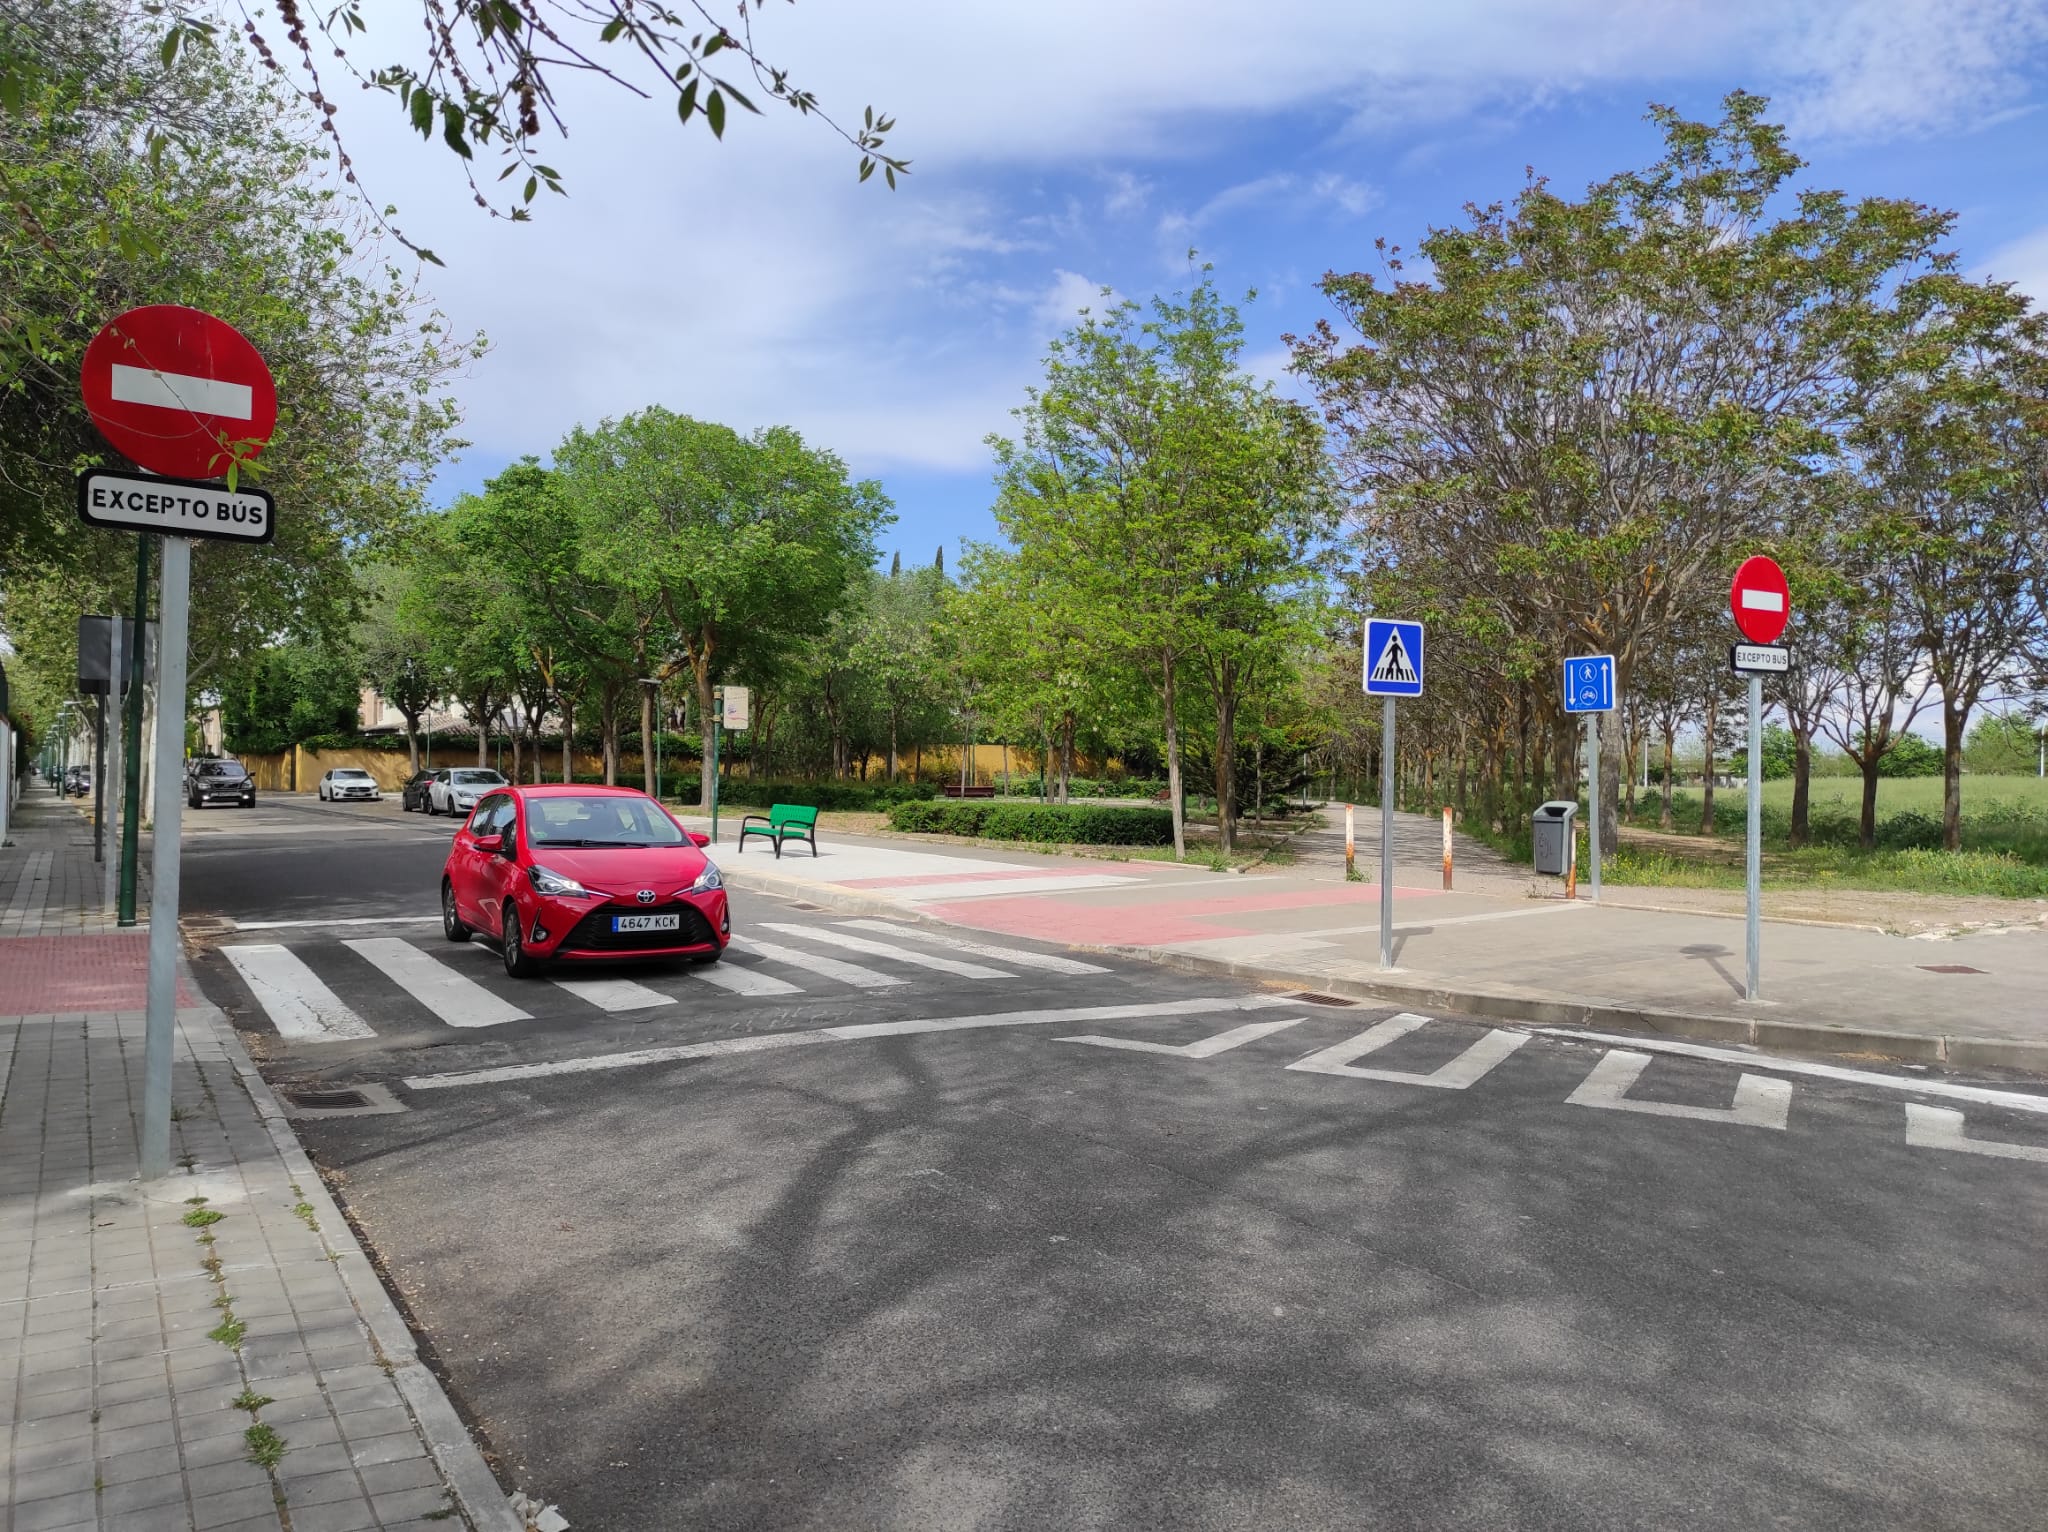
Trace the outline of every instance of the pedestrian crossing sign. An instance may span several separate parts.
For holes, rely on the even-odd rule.
[[[1365,636],[1364,692],[1368,695],[1403,697],[1416,697],[1422,694],[1424,669],[1424,632],[1422,623],[1385,619],[1367,619]]]

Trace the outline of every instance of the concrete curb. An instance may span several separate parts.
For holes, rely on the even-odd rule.
[[[285,1113],[242,1044],[238,1033],[218,1007],[208,1002],[180,1009],[181,1024],[211,1026],[220,1037],[223,1056],[229,1060],[306,1202],[312,1204],[321,1237],[337,1257],[334,1266],[381,1354],[393,1364],[390,1372],[433,1459],[471,1526],[479,1532],[525,1532],[525,1524],[511,1509],[508,1499],[435,1375],[420,1358],[413,1336],[346,1220],[298,1140]],[[181,976],[196,996],[201,991],[182,954]]]
[[[1077,949],[1144,961],[1181,971],[1424,1009],[1453,1011],[1485,1019],[1600,1031],[1624,1031],[1747,1045],[1785,1052],[1874,1056],[1966,1068],[2003,1068],[2048,1075],[2048,1042],[1885,1031],[1648,1008],[1592,998],[1569,998],[1529,991],[1461,988],[1454,981],[1404,980],[1399,974],[1370,980],[1129,945],[1073,944]],[[745,869],[724,868],[725,881],[737,888],[782,896],[847,913],[888,918],[939,929],[961,929],[927,913],[878,896]]]

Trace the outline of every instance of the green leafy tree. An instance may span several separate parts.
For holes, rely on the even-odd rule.
[[[579,519],[582,570],[620,592],[633,611],[637,663],[649,666],[640,675],[689,673],[709,757],[713,685],[745,668],[747,653],[822,635],[855,580],[873,564],[875,534],[893,517],[887,499],[874,482],[853,483],[836,455],[809,447],[793,429],[771,428],[748,436],[656,407],[570,435],[555,453],[557,484]],[[707,775],[700,786],[708,811],[710,786]]]

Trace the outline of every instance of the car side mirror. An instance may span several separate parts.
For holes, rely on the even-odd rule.
[[[508,859],[516,858],[517,850],[516,832],[508,830],[496,838],[499,842],[498,853]]]
[[[705,833],[687,829],[685,833],[692,844],[697,847],[701,848],[710,845],[710,837]]]
[[[474,842],[475,847],[479,852],[494,853],[500,851],[502,844],[502,837],[495,834],[477,836]]]

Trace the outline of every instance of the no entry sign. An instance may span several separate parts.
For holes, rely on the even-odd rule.
[[[1774,645],[1788,624],[1790,612],[1789,584],[1780,566],[1767,556],[1748,557],[1737,570],[1731,589],[1731,609],[1737,628],[1753,645]]]
[[[254,458],[269,440],[278,419],[275,383],[261,355],[236,329],[210,314],[176,305],[155,305],[129,310],[104,326],[85,350],[80,382],[87,411],[106,439],[130,461],[156,474],[195,480],[219,479],[233,460]]]

